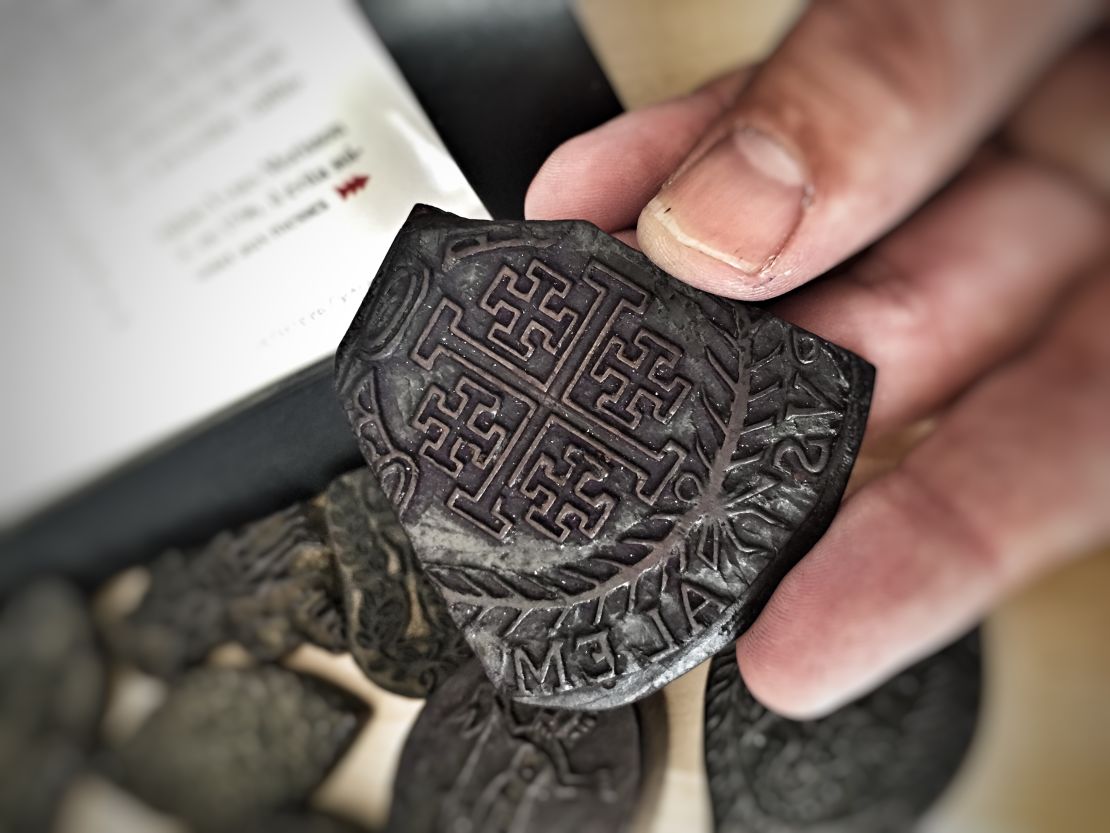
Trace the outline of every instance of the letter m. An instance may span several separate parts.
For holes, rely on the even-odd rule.
[[[564,662],[562,655],[563,640],[553,640],[538,668],[522,646],[514,647],[513,652],[517,686],[522,691],[530,694],[538,691],[564,689],[568,686]],[[555,683],[553,686],[549,680],[553,669],[555,674]]]

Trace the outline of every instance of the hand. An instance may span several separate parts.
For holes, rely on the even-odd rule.
[[[620,117],[560,147],[540,170],[527,196],[526,213],[533,218],[582,218],[637,242],[657,264],[688,283],[722,295],[760,301],[796,289],[771,307],[782,316],[861,354],[879,368],[868,441],[935,416],[935,429],[892,470],[850,496],[828,533],[785,579],[756,623],[737,643],[741,672],[756,695],[776,711],[797,717],[818,716],[853,698],[973,625],[1003,594],[1062,561],[1110,540],[1110,152],[1110,38],[1096,32],[1105,6],[1097,1],[828,0],[814,4],[777,51],[758,70],[741,70],[686,97]],[[812,280],[868,246],[872,247],[819,281]]]

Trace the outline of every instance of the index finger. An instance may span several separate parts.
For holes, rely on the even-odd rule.
[[[739,667],[750,689],[770,707],[789,715],[807,717],[833,710],[963,632],[1004,594],[1058,563],[1110,541],[1110,421],[1110,342],[1102,336],[1110,312],[1110,271],[1103,269],[1079,288],[1037,349],[999,370],[953,406],[937,427],[893,472],[872,482],[850,498],[824,538],[784,579],[755,623],[738,641]]]

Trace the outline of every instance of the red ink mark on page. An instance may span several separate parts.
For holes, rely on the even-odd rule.
[[[344,200],[364,189],[369,180],[369,176],[360,174],[351,177],[336,187],[336,191],[340,197]]]

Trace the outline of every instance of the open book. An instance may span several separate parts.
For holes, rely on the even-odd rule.
[[[0,198],[0,383],[6,408],[0,439],[0,526],[7,525],[233,404],[333,353],[384,253],[414,202],[427,202],[466,216],[484,216],[484,210],[359,11],[346,0],[172,0],[53,1],[0,4],[0,173],[5,193]]]

